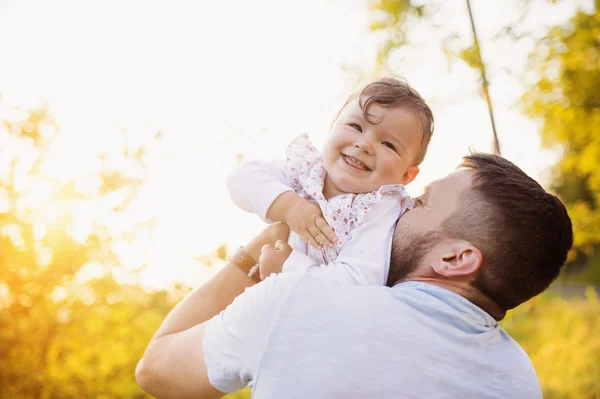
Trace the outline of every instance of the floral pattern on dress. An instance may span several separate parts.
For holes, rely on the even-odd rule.
[[[327,200],[323,194],[324,181],[327,173],[325,169],[320,151],[313,146],[306,134],[301,134],[295,138],[287,148],[286,155],[286,167],[292,183],[292,188],[297,194],[318,204],[326,220],[336,233],[339,239],[333,248],[322,247],[320,251],[308,245],[308,255],[323,264],[327,264],[335,261],[344,243],[348,241],[351,231],[362,224],[365,215],[384,197],[390,195],[397,195],[401,204],[401,211],[400,215],[413,206],[413,201],[406,191],[404,185],[398,184],[385,185],[374,191],[360,194],[350,193],[340,194]]]

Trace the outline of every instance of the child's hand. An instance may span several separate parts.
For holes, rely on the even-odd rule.
[[[323,218],[320,207],[316,204],[306,199],[299,199],[287,213],[285,221],[292,230],[298,234],[310,245],[319,250],[322,245],[332,247],[338,239],[334,230],[328,225],[327,221]]]
[[[278,240],[274,247],[270,245],[266,245],[262,247],[261,254],[259,258],[259,267],[261,280],[263,280],[271,274],[274,273],[279,273],[282,271],[282,267],[284,263],[290,255],[292,251],[292,247],[288,245],[285,241]]]

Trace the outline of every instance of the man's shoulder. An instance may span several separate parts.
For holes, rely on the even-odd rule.
[[[303,272],[291,272],[272,275],[258,285],[264,285],[265,295],[278,300],[281,309],[285,309],[288,316],[299,314],[309,311],[311,318],[327,317],[333,312],[338,315],[345,314],[353,314],[358,317],[359,312],[364,317],[377,317],[380,309],[385,308],[389,310],[400,310],[409,305],[401,303],[402,299],[394,296],[392,288],[379,285],[361,285],[341,284],[319,274],[315,274]]]
[[[535,375],[535,369],[532,362],[530,357],[520,344],[501,327],[500,328],[500,333],[507,342],[506,347],[507,354],[509,351],[515,363],[519,365],[519,369],[524,371],[531,372]]]
[[[315,280],[306,272],[285,272],[287,273],[272,274],[258,284],[246,289],[246,295],[249,294],[266,298],[271,298],[273,301],[276,297],[280,304],[282,299],[291,293],[297,290],[298,286],[309,284]]]
[[[264,291],[268,295],[274,295],[282,297],[289,295],[300,295],[306,298],[318,298],[322,296],[330,297],[341,296],[362,296],[360,292],[365,291],[365,295],[372,296],[374,291],[380,291],[387,287],[381,286],[373,286],[343,285],[330,280],[318,274],[313,274],[302,271],[297,272],[289,272],[277,274],[273,274],[261,282],[257,287]],[[369,291],[368,295],[366,291]]]
[[[301,270],[300,272],[290,272],[275,274],[271,274],[257,286],[262,288],[263,290],[271,292],[273,294],[283,295],[301,287],[313,287],[317,289],[325,289],[328,285],[323,279]]]
[[[337,284],[321,276],[301,271],[299,272],[288,272],[271,275],[261,282],[251,287],[246,288],[245,292],[234,300],[233,305],[246,308],[251,307],[258,309],[271,311],[277,313],[282,309],[297,308],[293,305],[301,305],[304,309],[318,303],[321,304],[320,308],[324,309],[326,303],[331,301],[335,304],[341,301],[348,304],[355,301],[360,301],[359,297],[372,297],[372,294],[358,292],[371,288],[385,288],[378,286],[350,286]]]
[[[309,273],[301,272],[285,272],[287,273],[272,274],[262,281],[259,285],[265,288],[283,290],[290,289],[307,277]]]

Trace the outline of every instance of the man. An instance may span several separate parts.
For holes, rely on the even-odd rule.
[[[573,241],[571,222],[563,205],[510,162],[492,155],[474,154],[466,157],[461,168],[444,178],[430,184],[415,206],[398,221],[393,243],[388,286],[337,286],[307,273],[274,275],[242,294],[222,314],[212,317],[254,282],[243,273],[251,263],[238,256],[211,280],[192,293],[173,310],[153,338],[135,374],[140,386],[159,398],[216,398],[245,386],[252,386],[254,398],[511,398],[541,398],[541,390],[531,362],[521,348],[497,325],[507,311],[543,291],[558,275]],[[282,226],[274,226],[252,241],[245,249],[256,260],[263,244],[286,238]],[[289,249],[280,243],[279,248],[264,247],[285,257]]]

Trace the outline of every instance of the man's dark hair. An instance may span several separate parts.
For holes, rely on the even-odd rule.
[[[399,107],[409,111],[419,116],[422,126],[421,150],[417,155],[414,164],[419,165],[423,160],[426,154],[434,129],[434,118],[431,110],[419,93],[414,89],[402,78],[387,77],[383,77],[369,83],[360,90],[351,94],[332,122],[332,125],[337,120],[342,110],[354,99],[358,98],[360,107],[363,112],[363,117],[371,123],[376,124],[382,122],[373,119],[373,115],[368,113],[370,106],[375,104],[383,108],[394,108]]]
[[[458,207],[443,224],[444,233],[451,237],[469,241],[482,252],[483,262],[473,284],[476,288],[506,310],[513,308],[545,290],[553,280],[557,278],[573,244],[573,234],[571,221],[565,207],[557,197],[548,193],[535,181],[514,164],[498,156],[480,153],[473,153],[463,158],[461,167],[475,171],[471,187],[462,194]]]

